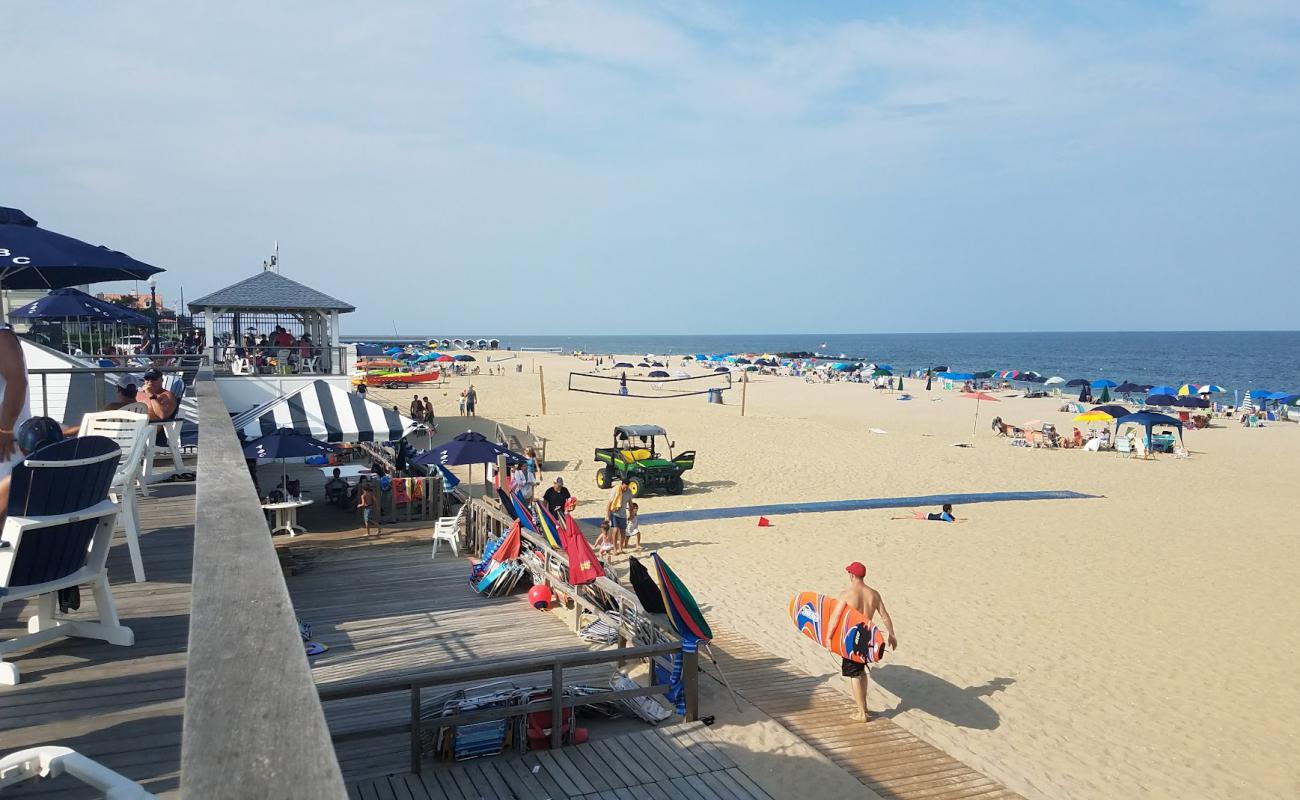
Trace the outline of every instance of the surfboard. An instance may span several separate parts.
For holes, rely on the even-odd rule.
[[[861,613],[835,598],[808,590],[794,595],[789,604],[789,614],[798,631],[827,650],[843,658],[860,663],[871,664],[879,662],[885,653],[886,635]]]

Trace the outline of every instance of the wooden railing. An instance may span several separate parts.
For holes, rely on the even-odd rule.
[[[482,660],[466,666],[446,668],[416,676],[385,679],[320,689],[319,695],[322,702],[397,692],[409,692],[410,719],[408,723],[364,729],[334,736],[335,743],[362,738],[408,732],[410,737],[410,768],[412,773],[420,774],[422,767],[421,734],[424,728],[421,712],[422,690],[426,688],[550,671],[551,689],[549,698],[522,704],[462,712],[437,717],[430,725],[441,728],[509,718],[539,712],[551,712],[550,747],[557,750],[563,743],[563,712],[566,708],[664,693],[664,686],[654,685],[652,668],[650,686],[633,689],[612,690],[576,697],[564,697],[564,670],[569,668],[669,655],[678,652],[679,645],[666,643],[600,651],[520,658],[516,657]],[[683,687],[693,698],[697,693],[697,657],[695,653],[685,653],[683,665]]]

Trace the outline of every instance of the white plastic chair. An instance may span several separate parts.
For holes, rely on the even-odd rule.
[[[103,436],[116,442],[121,449],[124,458],[119,462],[110,491],[110,498],[118,503],[132,563],[134,578],[137,583],[146,581],[139,541],[139,520],[136,487],[140,474],[147,437],[153,433],[146,414],[123,410],[87,413],[83,416],[78,436]]]
[[[462,506],[460,510],[456,515],[439,518],[435,524],[432,539],[433,543],[432,552],[432,559],[436,559],[439,542],[446,542],[450,545],[454,556],[458,556],[458,539],[457,532],[458,524],[465,515],[468,504]]]
[[[0,794],[5,788],[39,778],[52,778],[66,774],[104,793],[106,798],[114,800],[152,800],[156,797],[137,783],[95,761],[66,747],[46,745],[13,752],[0,759]]]
[[[300,374],[318,374],[319,356],[312,356],[307,358],[302,358],[300,369]]]
[[[169,420],[149,422],[151,435],[147,437],[146,446],[143,456],[144,466],[141,479],[144,495],[148,495],[147,485],[164,480],[174,475],[184,472],[184,466],[181,454],[181,432],[184,421],[181,415],[181,405],[185,391],[183,379],[178,375],[170,375],[165,380],[165,387],[176,398],[177,406],[175,414]],[[156,463],[158,455],[157,430],[161,430],[172,461],[172,467],[170,471],[159,469]]]

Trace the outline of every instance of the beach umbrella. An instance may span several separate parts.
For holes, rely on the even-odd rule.
[[[1247,393],[1244,398],[1241,404],[1241,411],[1244,413],[1249,413],[1254,411],[1255,407],[1253,400],[1250,393]]]
[[[1115,388],[1116,393],[1129,394],[1135,394],[1145,391],[1145,387],[1141,385],[1125,381]]]
[[[453,356],[444,354],[436,357],[435,360],[436,362],[445,363],[453,362],[456,360]]]
[[[1078,422],[1110,422],[1113,418],[1103,412],[1089,411],[1073,417],[1073,421]]]
[[[1109,379],[1099,379],[1091,382],[1090,386],[1094,389],[1107,389],[1116,387],[1119,384]]]
[[[1267,395],[1264,399],[1271,401],[1276,401],[1281,400],[1287,397],[1289,395],[1285,392],[1282,392],[1272,392]]]
[[[1177,389],[1171,386],[1161,385],[1159,386],[1154,386],[1147,390],[1150,395],[1166,395],[1177,396]]]
[[[721,366],[714,368],[714,373],[725,373],[731,370],[727,367],[722,367]]]
[[[37,221],[18,209],[0,207],[0,263],[0,286],[4,289],[54,289],[84,284],[118,280],[143,280],[164,270],[103,246],[97,246],[39,227]]]
[[[1081,402],[1089,402],[1091,399],[1091,391],[1089,386],[1085,383],[1080,389],[1078,400]]]
[[[460,362],[472,362],[476,361],[475,357],[471,355],[465,354],[460,354],[453,356],[453,360]]]
[[[569,582],[576,586],[591,583],[604,575],[604,570],[587,540],[579,528],[575,519],[570,515],[565,515],[562,541],[568,558],[569,574]]]
[[[29,319],[64,319],[146,326],[152,324],[152,317],[100,299],[70,287],[55,290],[45,297],[10,311],[10,317]]]
[[[561,524],[545,505],[540,502],[537,506],[537,522],[541,532],[545,537],[549,546],[556,551],[564,552],[564,539]]]
[[[417,464],[450,466],[495,463],[499,455],[505,455],[509,463],[523,463],[525,458],[503,446],[490,441],[480,433],[473,431],[468,431],[457,436],[450,442],[417,455],[413,462]]]
[[[613,368],[633,368],[633,364],[626,362],[618,362],[613,365]]]
[[[1300,394],[1291,394],[1286,396],[1279,401],[1282,405],[1293,406],[1300,406]]]
[[[1255,390],[1251,390],[1248,394],[1249,399],[1254,400],[1259,400],[1267,398],[1272,393],[1270,390],[1262,389]]]
[[[1182,408],[1189,408],[1202,409],[1207,408],[1211,405],[1208,400],[1192,395],[1178,397],[1175,405]]]
[[[997,398],[982,392],[963,392],[961,396],[967,398],[976,400],[975,411],[975,417],[972,431],[972,435],[974,435],[978,425],[978,414],[979,404],[981,401],[1000,402]]]
[[[1189,396],[1199,393],[1199,388],[1197,384],[1186,383],[1177,388],[1176,396]]]
[[[872,377],[892,376],[892,372],[887,369],[878,367],[872,371]]]
[[[899,375],[899,379],[897,387],[898,391],[903,391],[904,387],[903,381],[903,377]]]
[[[1068,381],[1065,385],[1068,387],[1085,387],[1089,385],[1089,383],[1086,379],[1080,378],[1076,378]]]
[[[1145,404],[1149,406],[1161,406],[1166,407],[1175,405],[1177,401],[1176,396],[1168,394],[1154,394],[1148,396],[1145,400]]]
[[[1103,403],[1107,403],[1111,400],[1110,389],[1107,387],[1103,387],[1099,402]]]
[[[1048,378],[1045,382],[1046,385],[1056,385],[1065,384],[1066,380],[1059,376],[1053,376]]]
[[[674,629],[684,638],[707,641],[712,639],[712,631],[693,597],[685,585],[656,552],[651,556],[668,615]]]
[[[932,387],[932,376],[928,375],[927,374],[927,378],[925,386],[925,391],[931,391]]]
[[[648,377],[655,378],[666,378],[670,377],[668,372],[661,370],[655,370],[648,373]]]
[[[739,357],[734,359],[734,363],[742,365],[747,365],[753,363],[747,358]]]
[[[1100,405],[1090,410],[1091,411],[1106,414],[1112,418],[1117,418],[1129,415],[1133,413],[1128,409],[1123,406],[1114,404]]]
[[[1222,393],[1226,390],[1222,387],[1215,384],[1208,384],[1200,387],[1197,394]]]

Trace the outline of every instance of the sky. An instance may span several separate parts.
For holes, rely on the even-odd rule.
[[[701,2],[131,2],[28,3],[0,0],[0,205],[21,208],[51,229],[113,247],[168,270],[158,280],[165,299],[194,298],[257,272],[278,240],[283,274],[356,305],[344,332],[443,335],[1103,330],[1296,329],[1300,198],[1300,4],[1290,0],[1204,0],[1200,2]]]

